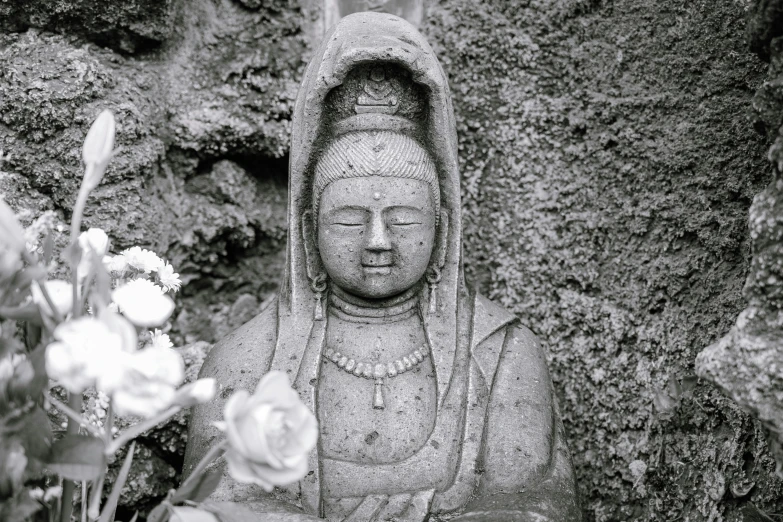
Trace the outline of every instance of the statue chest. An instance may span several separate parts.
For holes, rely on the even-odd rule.
[[[326,349],[338,352],[348,360],[343,367],[326,357],[322,358],[318,387],[317,412],[320,429],[321,456],[328,458],[367,464],[379,464],[397,462],[412,456],[426,443],[435,425],[437,396],[435,373],[430,357],[421,359],[411,355],[416,351],[428,351],[423,328],[417,314],[399,321],[386,323],[378,322],[366,324],[330,317],[327,333]],[[404,370],[391,377],[387,374],[380,383],[376,378],[355,375],[355,366],[360,362],[371,366],[395,364],[396,360]]]

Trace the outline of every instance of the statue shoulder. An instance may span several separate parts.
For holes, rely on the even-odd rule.
[[[521,324],[516,316],[501,306],[477,293],[474,300],[471,350],[474,359],[478,365],[487,383],[492,382],[502,358],[502,364],[506,366],[519,367],[519,371],[524,373],[529,370],[532,362],[537,371],[547,371],[546,362],[542,356],[543,352],[539,340],[531,330]],[[503,355],[504,351],[520,352],[521,356]]]
[[[277,334],[277,299],[273,299],[261,313],[217,342],[208,355],[198,376],[215,378],[220,386],[230,386],[234,388],[244,388],[251,391],[260,377],[267,371],[273,357]]]
[[[219,341],[209,352],[199,373],[199,378],[215,378],[219,392],[213,401],[195,406],[192,410],[189,425],[189,440],[186,450],[184,471],[186,476],[215,441],[220,438],[220,434],[212,423],[222,418],[226,400],[235,390],[244,389],[252,393],[261,377],[268,371],[275,350],[277,325],[277,300],[275,299],[258,315]]]
[[[474,311],[474,338],[479,337],[473,345],[473,359],[483,375],[489,391],[489,399],[483,447],[485,471],[480,483],[479,496],[515,493],[526,490],[535,491],[546,501],[540,507],[543,513],[549,513],[549,508],[543,509],[550,498],[557,498],[557,491],[574,494],[573,475],[570,461],[563,437],[562,428],[544,349],[537,336],[511,313],[481,296],[477,296]],[[575,516],[558,517],[551,520],[576,520]]]

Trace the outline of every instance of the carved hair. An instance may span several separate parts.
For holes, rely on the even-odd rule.
[[[313,207],[315,220],[317,219],[321,196],[326,186],[337,180],[372,176],[393,177],[423,181],[429,185],[432,198],[435,204],[436,220],[440,213],[440,192],[436,167],[430,155],[415,139],[403,134],[385,130],[374,131],[363,130],[345,134],[332,141],[317,161],[313,184]]]

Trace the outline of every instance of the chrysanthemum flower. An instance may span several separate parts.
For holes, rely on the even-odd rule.
[[[150,346],[156,348],[172,348],[173,345],[168,334],[164,333],[159,329],[155,329],[152,335],[151,342]]]
[[[127,260],[123,254],[119,254],[113,256],[107,255],[103,257],[103,263],[107,270],[111,273],[120,274],[128,270],[129,266]]]
[[[164,294],[163,289],[148,280],[142,279],[135,279],[119,287],[112,292],[112,298],[123,315],[137,326],[152,328],[164,324],[174,310],[174,303],[172,299]]]
[[[129,266],[130,266],[146,274],[152,271],[156,271],[163,266],[164,261],[153,252],[149,250],[135,246],[126,250],[121,253],[125,258]]]

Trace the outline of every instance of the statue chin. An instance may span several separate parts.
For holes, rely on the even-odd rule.
[[[404,294],[416,286],[423,277],[423,273],[422,276],[412,281],[389,280],[389,275],[375,275],[363,278],[361,284],[341,283],[336,279],[332,279],[333,283],[333,288],[336,286],[338,290],[345,294],[365,300],[379,302],[378,304]]]

